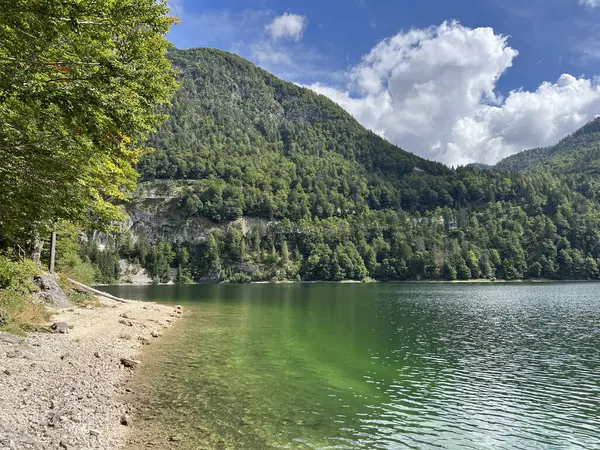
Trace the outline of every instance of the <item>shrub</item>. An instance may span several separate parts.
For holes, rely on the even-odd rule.
[[[4,255],[0,255],[0,289],[13,288],[24,293],[29,293],[34,291],[33,276],[39,273],[39,271],[33,262],[28,260],[24,261],[12,261]]]
[[[32,278],[40,272],[32,261],[13,261],[4,255],[0,255],[0,328],[15,332],[21,332],[25,329],[27,324],[42,323],[48,320],[50,316],[48,310],[41,304],[35,302],[32,293],[37,291]]]
[[[67,295],[70,301],[77,306],[82,307],[88,306],[92,306],[97,307],[101,305],[96,295],[87,292],[83,292],[71,289],[71,290],[67,291]]]
[[[247,283],[251,282],[251,278],[249,275],[242,273],[235,273],[227,280],[231,283],[239,283],[237,284]]]
[[[75,255],[70,255],[67,259],[62,261],[58,268],[61,274],[65,277],[73,279],[87,285],[93,284],[96,279],[96,270],[93,264],[83,262],[79,256]]]

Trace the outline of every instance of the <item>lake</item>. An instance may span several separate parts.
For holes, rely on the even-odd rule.
[[[502,284],[321,284],[150,286],[115,286],[102,288],[122,297],[185,305],[186,315],[175,330],[148,348],[146,363],[131,384],[140,420],[134,430],[130,448],[227,449],[555,449],[600,449],[600,283]]]

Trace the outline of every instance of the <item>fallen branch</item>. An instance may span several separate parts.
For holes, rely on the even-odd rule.
[[[69,282],[82,289],[91,293],[122,303],[128,303],[128,301],[114,296],[110,294],[100,291],[83,284],[68,278]]]

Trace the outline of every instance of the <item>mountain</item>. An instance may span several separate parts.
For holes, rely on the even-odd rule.
[[[168,111],[169,120],[153,138],[151,143],[157,150],[143,159],[140,168],[143,180],[167,179],[194,182],[189,195],[189,208],[202,204],[197,213],[218,221],[239,218],[239,213],[283,218],[288,212],[290,196],[298,195],[315,196],[308,200],[317,214],[329,208],[351,210],[363,207],[363,203],[397,206],[401,200],[393,192],[393,185],[404,176],[415,171],[432,174],[448,173],[448,169],[441,164],[430,162],[402,150],[363,128],[344,110],[327,98],[311,91],[282,81],[235,55],[209,48],[170,52],[174,65],[181,73],[181,88]],[[213,201],[214,190],[223,201]]]
[[[98,265],[102,282],[126,278],[142,266],[154,281],[225,281],[234,282],[270,280],[383,280],[526,279],[530,278],[583,279],[600,277],[600,208],[596,197],[600,181],[592,172],[570,176],[552,173],[545,167],[563,152],[543,153],[526,173],[465,167],[455,170],[404,151],[365,129],[333,101],[311,91],[279,79],[235,55],[212,49],[172,50],[169,55],[180,75],[181,88],[165,112],[168,121],[150,139],[156,151],[144,156],[139,166],[141,179],[136,197],[127,207],[130,218],[126,230],[112,237],[101,252],[93,244],[82,246],[82,258]],[[589,152],[592,132],[575,140]]]
[[[554,146],[523,151],[502,160],[494,167],[501,170],[519,171],[540,168],[546,169],[555,174],[571,174],[582,173],[600,175],[600,116],[572,134],[566,137]]]

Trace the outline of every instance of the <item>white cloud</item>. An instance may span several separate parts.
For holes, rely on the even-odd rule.
[[[579,0],[579,4],[593,8],[598,7],[600,7],[600,0]]]
[[[307,20],[305,16],[286,13],[277,17],[269,24],[265,28],[271,35],[273,39],[287,38],[299,41],[302,37],[307,24]]]
[[[223,9],[204,11],[200,13],[180,8],[181,23],[171,29],[168,37],[180,48],[205,47],[214,47],[229,51],[248,59],[280,77],[288,80],[308,82],[319,80],[336,83],[345,81],[344,71],[332,70],[329,62],[314,47],[305,47],[302,43],[287,39],[273,39],[271,33],[265,28],[274,22],[273,12],[267,9],[234,11]],[[177,1],[181,6],[184,0],[169,0],[169,6],[175,6]]]
[[[172,14],[179,16],[183,13],[183,1],[185,0],[168,0],[167,5],[170,9]]]
[[[288,49],[278,46],[267,40],[263,40],[250,45],[250,53],[253,59],[261,66],[291,66],[295,64],[295,58],[292,58],[292,54]]]
[[[511,66],[518,52],[507,45],[507,37],[495,34],[492,28],[472,29],[453,22],[426,29],[417,29],[398,34],[381,42],[353,68],[347,73],[348,87],[345,91],[321,84],[309,86],[314,90],[330,97],[356,117],[363,125],[408,150],[429,158],[455,165],[477,161],[491,163],[523,149],[552,144],[600,114],[600,82],[563,74],[556,83],[545,82],[535,91],[511,91],[505,100],[496,91],[497,80]]]

